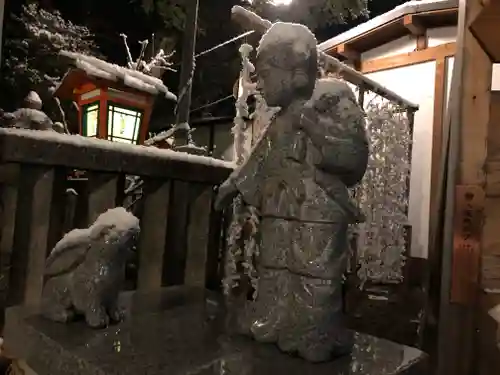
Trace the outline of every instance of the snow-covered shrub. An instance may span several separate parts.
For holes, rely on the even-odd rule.
[[[53,83],[46,78],[51,77],[57,79],[61,78],[67,70],[68,66],[58,55],[60,50],[70,51],[96,55],[98,50],[93,40],[93,36],[87,27],[73,24],[71,21],[65,20],[59,12],[50,12],[40,8],[34,4],[24,6],[20,15],[11,15],[10,19],[6,20],[5,41],[3,52],[4,60],[2,64],[2,81],[3,94],[1,107],[15,107],[29,90],[36,89],[44,99],[43,88],[48,89]]]

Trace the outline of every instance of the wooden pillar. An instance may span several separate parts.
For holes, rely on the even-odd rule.
[[[438,361],[437,374],[467,375],[476,374],[478,349],[476,332],[480,310],[480,263],[485,237],[483,216],[485,203],[485,191],[486,175],[484,166],[487,160],[487,150],[492,64],[489,58],[469,29],[471,23],[481,11],[484,3],[480,0],[461,0],[459,8],[458,40],[451,87],[449,109],[446,124],[449,128],[449,163],[443,161],[442,166],[447,165],[447,170],[440,172],[448,174],[446,203],[442,208],[444,215],[444,231],[442,249],[442,272],[439,319]]]
[[[430,190],[431,194],[429,216],[428,267],[429,273],[427,280],[430,302],[427,313],[434,317],[436,316],[439,308],[439,289],[441,274],[441,265],[442,247],[436,244],[436,231],[439,220],[439,195],[438,193],[440,176],[443,172],[441,169],[441,162],[443,151],[443,130],[445,110],[447,75],[447,57],[443,55],[436,59],[436,66],[434,84],[434,99],[431,156],[431,171]]]
[[[177,130],[174,135],[175,141],[175,146],[183,146],[190,143],[189,122],[189,117],[191,102],[191,96],[195,64],[195,60],[194,56],[195,52],[199,4],[199,0],[191,0],[187,2],[187,10],[182,58],[182,63],[177,107],[176,122]]]
[[[208,271],[207,266],[209,263],[210,225],[212,209],[212,200],[214,192],[212,185],[196,184],[192,184],[190,188],[190,194],[189,221],[187,235],[187,243],[186,266],[184,280],[185,285],[196,287],[204,288],[207,281]]]
[[[166,245],[167,228],[169,211],[171,186],[170,181],[146,180],[143,191],[144,207],[141,224],[138,281],[138,290],[148,292],[160,289],[162,285],[163,262]]]
[[[108,97],[107,88],[101,87],[101,93],[99,105],[99,113],[98,122],[97,137],[99,138],[108,139],[109,136],[108,131]]]
[[[8,303],[14,305],[20,304],[29,305],[37,305],[41,299],[48,238],[50,230],[50,214],[53,195],[52,195],[55,172],[53,168],[33,165],[23,165],[20,169],[19,173],[15,222],[12,253]]]

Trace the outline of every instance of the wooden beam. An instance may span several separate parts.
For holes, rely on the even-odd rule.
[[[420,35],[416,36],[416,51],[420,51],[428,48],[428,37],[426,32],[422,35]]]
[[[411,34],[417,36],[424,35],[426,31],[426,29],[422,23],[418,18],[417,16],[413,15],[409,14],[411,15],[405,15],[403,18],[403,24],[405,28],[409,30]]]
[[[441,273],[440,267],[441,247],[436,245],[435,237],[439,220],[438,194],[440,173],[441,162],[443,139],[443,130],[447,76],[447,69],[446,58],[442,57],[436,60],[436,68],[434,82],[434,99],[431,154],[431,171],[430,190],[431,194],[429,214],[429,229],[428,256],[430,276],[429,283],[429,296],[432,316],[437,316],[437,312],[439,303],[439,288]]]
[[[361,72],[365,74],[412,65],[447,57],[455,55],[456,43],[452,42],[429,48],[419,51],[415,51],[382,58],[364,61],[361,62]]]
[[[358,51],[354,50],[351,46],[345,43],[344,43],[337,46],[336,46],[335,50],[336,54],[345,58],[351,61],[355,64],[360,61],[361,55]]]

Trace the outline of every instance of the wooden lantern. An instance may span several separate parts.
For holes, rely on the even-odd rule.
[[[63,52],[62,55],[71,59],[75,67],[69,70],[55,91],[55,95],[62,99],[69,99],[77,103],[79,114],[79,133],[84,136],[101,138],[112,141],[136,144],[143,144],[147,136],[150,117],[155,98],[158,94],[162,94],[168,99],[176,100],[175,96],[165,87],[160,79],[140,72],[115,65],[96,58],[75,53]]]

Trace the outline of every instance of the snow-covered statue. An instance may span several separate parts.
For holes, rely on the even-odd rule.
[[[42,109],[43,104],[41,98],[35,91],[31,91],[24,100],[22,107],[10,113],[2,113],[3,121],[5,126],[19,128],[35,130],[55,130],[53,122]]]
[[[295,353],[312,362],[322,362],[351,351],[352,335],[344,328],[342,320],[342,278],[346,269],[348,256],[347,227],[361,218],[360,211],[350,202],[347,188],[358,182],[364,174],[368,159],[368,146],[364,128],[364,116],[349,86],[341,80],[317,80],[317,43],[313,34],[303,25],[276,22],[263,37],[257,51],[256,69],[258,80],[257,87],[269,106],[282,108],[264,131],[249,156],[220,187],[215,204],[218,209],[226,207],[239,193],[246,205],[255,207],[260,216],[257,224],[258,250],[254,261],[257,274],[256,295],[241,318],[242,329],[260,342],[276,343],[285,352]]]
[[[136,217],[121,207],[108,210],[99,216],[89,228],[72,230],[57,243],[47,259],[45,271],[45,282],[42,295],[42,315],[51,320],[65,323],[70,321],[78,315],[84,316],[88,326],[95,328],[105,327],[112,321],[117,322],[123,318],[123,314],[118,305],[118,296],[124,284],[126,262],[129,258],[134,247],[140,230],[139,221]]]

